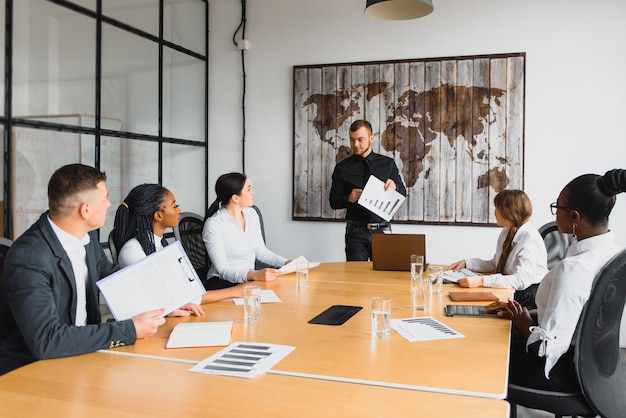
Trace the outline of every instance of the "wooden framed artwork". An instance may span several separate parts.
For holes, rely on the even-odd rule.
[[[393,218],[394,222],[403,223],[483,225],[494,225],[493,198],[501,189],[523,189],[525,69],[525,53],[402,60],[375,62],[295,66],[293,70],[294,135],[293,220],[343,221],[345,210],[332,210],[329,201],[332,174],[336,163],[350,155],[349,126],[355,119],[367,119],[372,125],[375,137],[373,151],[394,158],[407,189],[407,199]]]

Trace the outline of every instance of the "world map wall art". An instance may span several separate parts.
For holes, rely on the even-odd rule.
[[[493,198],[502,189],[523,189],[525,69],[525,53],[504,54],[336,64],[293,66],[294,134],[294,166],[292,219],[297,220],[335,221],[344,219],[345,210],[332,210],[329,201],[332,173],[336,164],[350,155],[349,126],[355,119],[367,119],[372,124],[375,136],[373,151],[391,157],[395,160],[407,189],[407,198],[392,220],[398,223],[472,225],[494,225]]]

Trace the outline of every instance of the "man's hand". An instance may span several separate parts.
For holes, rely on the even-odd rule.
[[[391,179],[387,179],[384,185],[384,191],[391,190],[396,190],[397,187],[396,186],[395,182]]]
[[[143,313],[136,316],[132,318],[135,327],[137,339],[149,337],[155,334],[159,326],[163,325],[167,321],[162,317],[166,310],[162,308],[162,309],[155,310]]]
[[[352,189],[352,190],[348,198],[348,201],[351,203],[356,203],[359,199],[362,193],[363,189]]]
[[[483,277],[481,276],[467,276],[469,277],[462,278],[457,281],[457,285],[458,284],[462,287],[471,288],[478,287],[483,285]]]

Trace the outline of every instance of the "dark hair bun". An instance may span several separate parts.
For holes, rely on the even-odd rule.
[[[625,191],[626,191],[626,170],[622,169],[614,169],[606,172],[604,176],[600,177],[598,180],[598,185],[600,189],[606,194],[610,196],[616,195]]]

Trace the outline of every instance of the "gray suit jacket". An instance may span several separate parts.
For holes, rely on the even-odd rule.
[[[98,293],[96,281],[115,271],[116,267],[108,261],[99,243],[95,232],[90,233],[90,243],[85,247],[88,272],[87,289],[87,325],[83,327],[74,326],[77,299],[74,274],[70,260],[49,223],[47,212],[22,235],[12,245],[5,259],[3,277],[0,283],[0,375],[21,366],[40,359],[56,358],[82,354],[105,348],[134,344],[136,340],[136,333],[132,320],[107,323],[101,323]]]

